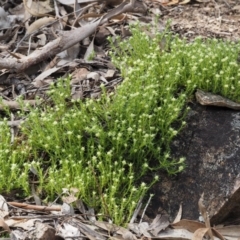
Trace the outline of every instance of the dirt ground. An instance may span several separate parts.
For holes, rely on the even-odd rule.
[[[170,6],[160,6],[160,13],[164,22],[171,20],[172,30],[180,35],[189,39],[193,39],[198,36],[205,38],[216,38],[225,39],[233,41],[240,41],[240,5],[239,1],[229,0],[214,0],[212,1],[205,1],[205,3],[201,3],[196,1],[191,1],[190,3],[186,4]]]

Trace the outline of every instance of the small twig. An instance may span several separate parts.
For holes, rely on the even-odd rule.
[[[29,46],[28,49],[27,55],[30,55],[31,45],[32,35],[30,35],[28,45]]]
[[[42,211],[61,211],[61,207],[52,207],[46,206],[32,205],[24,203],[14,202],[7,202],[9,205],[25,209],[28,209]]]
[[[221,24],[221,13],[219,5],[217,4],[215,0],[212,0],[216,7],[218,11],[218,19],[220,20],[219,23],[219,27]]]
[[[10,144],[12,145],[14,141],[15,135],[14,128],[12,125],[10,129],[11,135],[11,139]],[[11,114],[11,120],[13,123],[14,120],[14,116],[12,112]]]
[[[150,194],[150,196],[146,205],[143,211],[139,224],[141,223],[145,214],[147,207],[148,207],[153,196],[153,194]]]
[[[225,4],[226,4],[229,9],[231,9],[231,7],[229,3],[228,4],[227,0],[223,0]]]
[[[23,122],[25,121],[22,119],[20,120],[9,121],[8,120],[7,125],[12,128],[15,127],[19,127],[19,125]]]
[[[140,210],[141,209],[143,196],[139,199],[139,200],[136,208],[130,221],[130,223],[134,223],[135,220]]]
[[[54,5],[55,13],[57,18],[60,19],[61,17],[59,13],[59,10],[58,5],[56,0],[54,0]],[[63,25],[61,21],[59,21],[61,31],[62,29],[63,31]]]

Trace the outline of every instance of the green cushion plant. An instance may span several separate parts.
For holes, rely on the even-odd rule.
[[[138,201],[158,179],[157,175],[153,176],[152,183],[148,184],[141,181],[143,176],[150,172],[161,169],[165,170],[170,174],[176,174],[184,169],[184,158],[176,159],[171,159],[170,145],[172,140],[182,129],[187,124],[184,120],[188,110],[186,102],[192,97],[194,91],[198,88],[220,94],[233,100],[240,101],[240,68],[236,61],[240,43],[224,42],[215,39],[203,41],[199,38],[190,44],[168,32],[156,34],[153,40],[140,30],[139,25],[131,28],[132,36],[128,39],[119,43],[117,49],[112,43],[112,59],[114,63],[121,71],[124,81],[117,88],[115,93],[107,94],[102,86],[102,98],[97,100],[87,99],[83,101],[71,101],[70,84],[70,79],[59,79],[56,86],[52,86],[48,93],[54,103],[49,107],[30,109],[27,119],[21,128],[21,133],[12,145],[10,143],[11,135],[5,119],[0,126],[0,189],[9,191],[15,188],[22,188],[27,195],[30,190],[31,180],[37,180],[38,193],[43,193],[52,198],[57,194],[61,193],[63,188],[77,187],[79,191],[78,195],[87,205],[95,208],[99,216],[111,218],[115,224],[125,225],[130,219]],[[165,49],[160,47],[163,37],[166,42]],[[29,180],[29,172],[34,173]]]

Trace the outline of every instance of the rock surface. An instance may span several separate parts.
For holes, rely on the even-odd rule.
[[[170,215],[170,219],[173,220],[177,213],[179,208],[179,204],[182,203],[183,209],[182,218],[195,220],[199,218],[198,201],[202,193],[204,192],[205,205],[211,219],[212,224],[218,224],[228,220],[233,220],[240,216],[240,112],[224,108],[204,106],[194,103],[192,106],[187,118],[187,126],[182,132],[174,141],[172,145],[172,152],[175,157],[186,156],[186,169],[181,173],[176,176],[172,177],[159,173],[161,179],[160,183],[154,186],[153,191],[155,195],[150,208],[153,214],[160,213],[166,213]]]

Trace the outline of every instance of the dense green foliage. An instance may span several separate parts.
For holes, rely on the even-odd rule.
[[[116,224],[123,224],[129,221],[138,201],[150,187],[140,180],[147,172],[159,169],[164,169],[170,174],[176,174],[184,169],[184,158],[175,160],[171,158],[170,145],[172,140],[186,124],[184,118],[187,112],[186,102],[192,95],[196,88],[214,92],[240,102],[240,69],[236,61],[240,45],[229,42],[223,42],[216,40],[208,40],[204,42],[200,39],[188,44],[184,41],[167,33],[160,34],[151,39],[137,27],[132,29],[133,36],[119,44],[118,48],[113,48],[112,59],[123,75],[124,80],[114,93],[107,95],[102,85],[102,98],[97,100],[71,101],[69,79],[59,79],[56,87],[52,85],[49,95],[53,101],[53,105],[42,108],[31,109],[26,121],[21,128],[21,133],[12,145],[10,143],[11,135],[5,119],[0,126],[0,189],[9,191],[14,188],[20,188],[29,193],[29,180],[37,180],[38,191],[52,197],[62,192],[62,188],[76,187],[79,191],[78,196],[90,206],[95,207],[98,213],[111,218]],[[166,41],[165,49],[161,49],[160,45],[163,37]],[[158,178],[153,177],[152,185]]]

